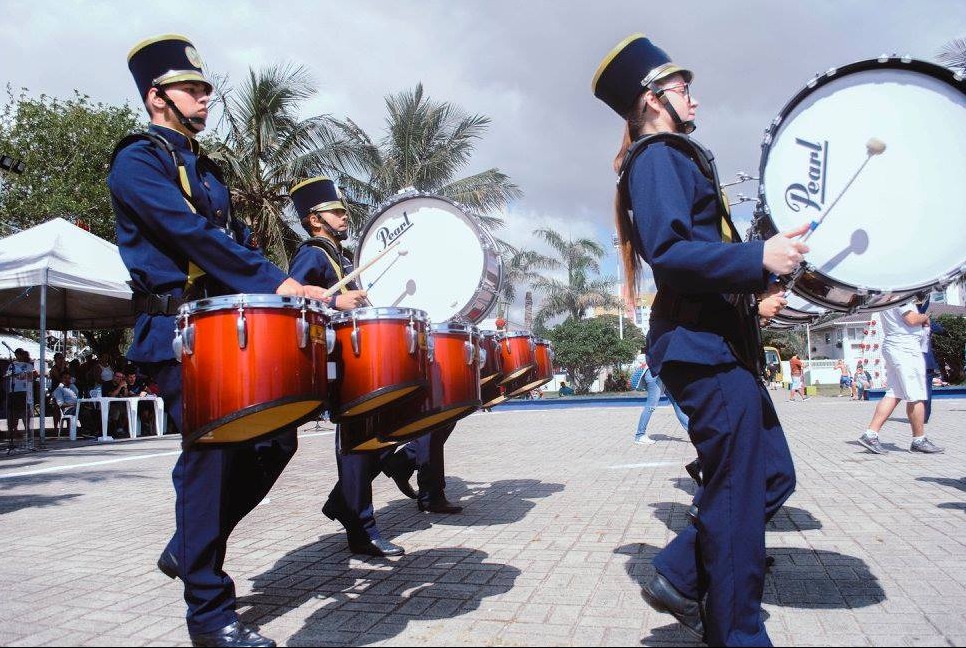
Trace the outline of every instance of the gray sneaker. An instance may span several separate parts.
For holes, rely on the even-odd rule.
[[[878,437],[879,436],[869,436],[864,434],[859,437],[858,442],[872,452],[876,454],[887,454],[887,450],[882,445]]]
[[[927,438],[926,438],[919,442],[913,442],[910,448],[910,452],[916,452],[930,454],[943,453],[944,449],[934,444]]]

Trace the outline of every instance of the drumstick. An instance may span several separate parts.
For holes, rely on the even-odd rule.
[[[859,175],[868,163],[873,157],[882,154],[886,149],[886,143],[878,138],[872,137],[866,143],[867,156],[865,160],[842,190],[822,215],[816,221],[812,221],[809,229],[802,236],[800,240],[803,242],[807,241],[810,236],[825,219]]]
[[[388,247],[362,266],[356,269],[347,275],[341,280],[326,290],[323,294],[324,297],[329,297],[336,293],[341,288],[359,276],[362,272],[366,270],[374,264],[391,250],[396,249],[399,244],[399,242]],[[409,250],[401,249],[397,249],[397,255],[402,256],[407,254]]]

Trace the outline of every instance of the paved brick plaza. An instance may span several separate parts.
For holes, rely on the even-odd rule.
[[[446,518],[422,514],[383,477],[374,482],[377,517],[385,535],[408,549],[403,558],[359,560],[348,555],[340,528],[319,513],[323,500],[335,478],[331,428],[319,433],[306,426],[299,452],[270,495],[234,532],[226,568],[235,577],[243,619],[259,624],[267,635],[290,645],[678,645],[689,642],[670,616],[650,612],[639,597],[640,583],[650,575],[650,557],[685,523],[690,484],[682,467],[694,453],[667,407],[660,409],[650,423],[657,445],[635,447],[630,440],[639,410],[633,408],[476,413],[461,424],[447,446],[448,494],[466,507],[463,514]],[[890,455],[872,456],[854,442],[871,416],[873,404],[818,397],[806,403],[778,403],[798,469],[798,490],[770,527],[767,546],[777,562],[766,584],[765,605],[772,640],[785,645],[966,645],[966,400],[937,401],[929,433],[948,453],[930,457],[906,453],[910,431],[900,414],[882,432]],[[0,643],[7,645],[76,644],[121,646],[187,644],[180,587],[156,571],[153,563],[173,528],[173,495],[169,478],[179,441],[169,438],[61,449],[0,461]]]

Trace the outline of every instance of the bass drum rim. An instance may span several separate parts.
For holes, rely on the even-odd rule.
[[[363,228],[358,239],[354,260],[355,267],[360,267],[362,251],[367,236],[378,219],[389,210],[403,202],[415,199],[434,199],[447,203],[466,217],[467,221],[481,243],[484,262],[480,277],[472,299],[455,314],[440,322],[461,321],[478,324],[484,320],[494,308],[503,289],[505,279],[502,261],[495,238],[482,223],[478,221],[472,210],[450,198],[436,194],[414,190],[399,193],[378,206]],[[471,318],[472,313],[478,313]],[[361,274],[358,280],[362,281]]]
[[[963,75],[943,66],[911,57],[881,56],[834,67],[812,79],[785,104],[766,129],[761,146],[762,151],[759,164],[758,200],[751,227],[763,241],[777,233],[778,229],[771,217],[768,198],[765,192],[765,182],[769,157],[776,134],[784,127],[787,117],[810,95],[824,86],[845,76],[865,71],[889,69],[917,72],[946,83],[966,95],[966,82]],[[852,284],[820,272],[815,265],[806,262],[796,271],[783,277],[789,280],[788,288],[797,295],[812,303],[837,312],[876,311],[888,309],[953,282],[966,270],[966,264],[926,284],[874,288]],[[799,286],[802,277],[814,277],[814,283],[824,283],[827,289],[824,295]],[[841,300],[833,300],[826,297],[834,290],[848,298]]]

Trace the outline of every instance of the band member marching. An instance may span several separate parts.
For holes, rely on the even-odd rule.
[[[649,328],[649,364],[690,419],[689,435],[697,451],[702,471],[695,523],[681,532],[655,559],[656,574],[643,588],[644,599],[658,611],[671,613],[691,631],[713,645],[771,645],[761,615],[765,562],[765,525],[795,489],[794,468],[785,437],[759,371],[760,341],[753,294],[767,292],[769,273],[786,274],[798,266],[807,247],[790,239],[803,233],[808,226],[762,241],[741,242],[721,193],[711,154],[689,138],[697,105],[690,93],[691,72],[678,66],[646,37],[637,33],[617,45],[602,62],[592,83],[594,94],[626,121],[631,144],[619,172],[617,223],[626,284],[634,291],[642,259],[651,266],[658,288]]]
[[[462,511],[464,507],[448,502],[445,493],[445,467],[444,446],[457,424],[452,423],[410,441],[393,454],[387,462],[386,474],[395,480],[403,492],[411,491],[408,481],[416,471],[418,491],[415,496],[420,511],[443,514],[456,514]]]
[[[302,224],[310,237],[300,245],[290,264],[290,276],[295,280],[329,288],[353,271],[352,263],[342,246],[348,232],[348,215],[335,184],[323,175],[297,183],[289,193]],[[329,519],[338,520],[345,528],[350,552],[378,556],[396,556],[405,553],[403,548],[382,538],[375,520],[372,498],[372,482],[381,470],[394,475],[394,469],[387,463],[394,451],[393,447],[365,454],[342,454],[340,435],[336,432],[336,459],[339,477],[322,510]],[[334,301],[335,308],[346,310],[367,306],[366,293],[352,283],[341,288]],[[416,495],[404,480],[395,480],[405,495],[412,497]]]
[[[116,147],[108,179],[115,219],[119,252],[130,273],[138,317],[128,358],[157,381],[167,412],[177,429],[182,429],[182,373],[172,348],[176,313],[181,303],[201,297],[235,293],[265,293],[322,298],[322,289],[299,284],[270,262],[251,243],[251,231],[231,215],[229,192],[216,165],[202,153],[195,136],[205,128],[212,86],[202,72],[202,62],[192,43],[181,35],[165,35],[143,41],[131,50],[127,62],[151,121],[148,131],[127,137]],[[295,429],[284,429],[259,442],[222,447],[185,445],[172,474],[176,497],[176,530],[157,563],[166,576],[183,580],[189,634],[195,646],[275,646],[274,642],[237,619],[234,582],[223,570],[228,536],[239,521],[263,499],[297,448]]]

